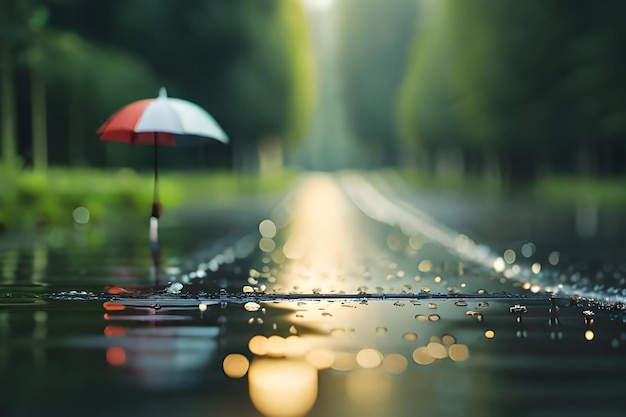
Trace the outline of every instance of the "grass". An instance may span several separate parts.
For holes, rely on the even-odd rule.
[[[105,221],[113,216],[145,216],[150,209],[153,195],[153,173],[138,173],[130,169],[108,170],[86,169],[59,169],[53,168],[43,174],[30,171],[0,171],[0,230],[20,230],[31,229],[46,225],[66,225],[74,222],[72,214],[77,207],[87,207],[92,221]],[[159,194],[161,203],[169,209],[209,195],[215,201],[231,201],[243,195],[251,196],[283,191],[295,177],[295,173],[288,172],[270,177],[246,176],[230,173],[164,172],[159,174]]]
[[[504,189],[503,182],[500,178],[494,177],[469,177],[454,173],[443,175],[432,175],[410,170],[395,171],[405,183],[412,187],[420,189],[431,189],[442,190],[460,193],[470,192],[491,193],[501,193]]]
[[[550,176],[539,179],[533,186],[531,192],[532,197],[546,203],[553,204],[575,204],[580,203],[598,205],[603,207],[622,208],[626,207],[626,178],[620,177],[601,179],[587,177],[571,176]]]
[[[71,225],[74,221],[72,214],[77,207],[86,207],[89,211],[91,221],[106,221],[116,216],[135,217],[145,217],[151,207],[153,188],[153,176],[151,172],[139,173],[129,169],[108,170],[88,169],[64,169],[52,168],[45,174],[24,170],[19,172],[0,168],[0,230],[28,230],[47,225]],[[168,209],[209,197],[214,204],[228,203],[243,196],[256,196],[284,192],[297,176],[297,172],[286,172],[277,175],[260,177],[226,172],[213,173],[191,172],[161,172],[159,178],[160,202]],[[567,176],[547,176],[537,180],[525,190],[523,196],[548,204],[573,204],[584,203],[616,208],[626,208],[626,178],[596,179],[587,177]],[[408,171],[395,171],[409,186],[419,189],[433,189],[461,193],[475,193],[497,195],[508,192],[499,178],[467,178],[459,175],[431,176]]]
[[[508,196],[515,195],[519,197],[531,199],[546,204],[556,205],[589,204],[597,205],[608,208],[626,208],[626,177],[599,178],[573,175],[549,175],[541,177],[519,189],[515,190],[508,189],[504,182],[499,177],[469,177],[453,174],[438,176],[422,174],[412,171],[398,171],[399,176],[410,186],[419,189],[433,189],[449,191],[459,193],[475,193]]]

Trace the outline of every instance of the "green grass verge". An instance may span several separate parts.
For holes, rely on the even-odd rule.
[[[619,208],[626,207],[626,178],[621,177],[602,179],[584,177],[566,176],[552,176],[542,178],[536,181],[531,190],[532,197],[540,201],[552,204],[572,204],[581,203],[598,205],[602,207],[612,207]]]
[[[459,174],[435,175],[429,175],[410,170],[392,171],[399,176],[408,186],[418,189],[431,189],[462,193],[469,192],[501,193],[503,190],[503,182],[500,178],[492,177],[467,177]]]
[[[395,171],[406,184],[416,189],[434,189],[444,191],[460,193],[475,193],[508,196],[514,195],[524,198],[532,199],[541,203],[555,205],[592,204],[608,208],[626,208],[626,177],[616,177],[603,179],[570,175],[540,177],[533,182],[515,190],[508,189],[504,182],[498,177],[465,177],[458,175],[435,176],[422,174],[410,171]]]
[[[74,220],[72,214],[77,207],[86,207],[90,214],[90,220],[97,221],[107,220],[114,216],[132,216],[143,217],[149,212],[153,195],[153,173],[138,173],[130,169],[108,170],[84,169],[50,169],[44,174],[25,170],[21,171],[0,170],[0,230],[19,230],[30,229],[46,225],[60,225],[71,224]],[[284,191],[298,174],[291,172],[266,177],[246,176],[230,173],[168,172],[159,173],[159,194],[161,203],[168,208],[173,208],[194,200],[209,197],[216,202],[233,200],[244,195],[251,196]]]

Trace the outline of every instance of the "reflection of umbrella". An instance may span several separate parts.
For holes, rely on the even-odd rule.
[[[214,140],[228,144],[228,138],[212,116],[195,104],[185,100],[167,97],[166,89],[162,87],[157,98],[136,101],[124,107],[108,119],[97,131],[102,140],[107,140],[139,145],[154,145],[154,196],[152,212],[152,217],[158,218],[160,214],[158,191],[158,168],[157,145],[168,146],[180,146],[205,143]]]

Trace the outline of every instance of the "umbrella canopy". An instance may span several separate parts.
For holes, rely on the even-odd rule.
[[[165,88],[161,87],[158,98],[139,100],[127,105],[109,118],[96,132],[102,140],[116,141],[130,144],[143,145],[177,146],[199,144],[214,140],[226,143],[230,142],[228,137],[210,114],[197,105],[186,100],[168,97]]]

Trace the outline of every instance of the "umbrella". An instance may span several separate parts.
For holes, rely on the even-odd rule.
[[[209,113],[194,103],[185,100],[174,98],[169,98],[164,87],[162,87],[157,98],[139,100],[127,105],[111,116],[96,132],[102,140],[121,142],[136,145],[154,145],[154,190],[149,232],[155,271],[158,271],[159,262],[158,220],[161,214],[158,191],[158,146],[176,146],[200,144],[216,140],[223,143],[228,143],[228,137]]]
[[[165,87],[161,87],[157,98],[139,100],[127,105],[111,116],[96,132],[102,140],[113,141],[136,145],[154,145],[154,193],[152,209],[152,217],[160,218],[160,208],[158,192],[158,146],[175,146],[201,144],[215,140],[225,143],[229,141],[228,137],[210,114],[196,104],[186,100],[168,97]]]

